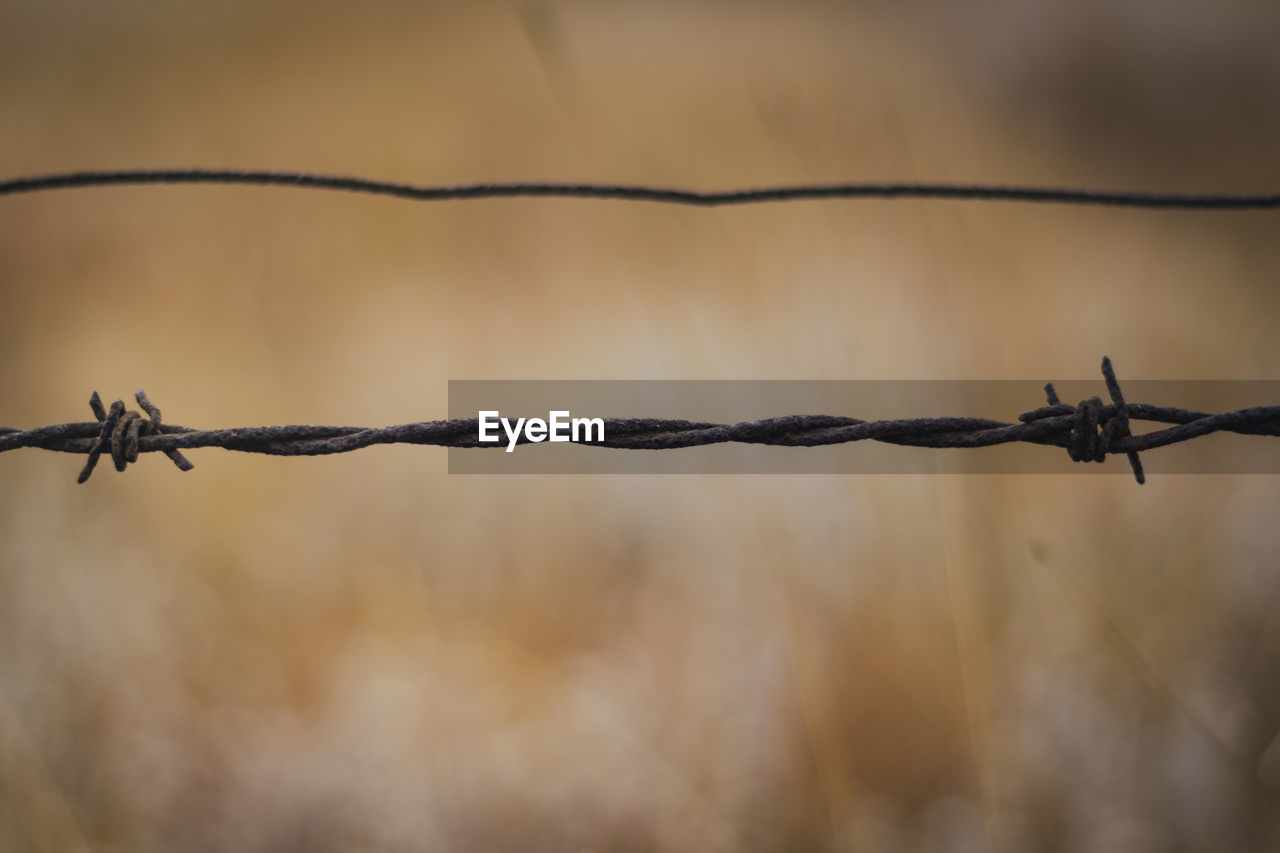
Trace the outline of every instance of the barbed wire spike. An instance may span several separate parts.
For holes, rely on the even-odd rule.
[[[1107,405],[1096,395],[1074,406],[1061,403],[1052,382],[1044,386],[1048,405],[1020,414],[1017,423],[969,417],[941,417],[869,421],[830,415],[791,415],[733,424],[708,423],[648,418],[602,418],[606,434],[603,441],[577,441],[600,447],[635,450],[666,450],[731,442],[783,446],[820,446],[870,440],[904,446],[939,448],[977,448],[1019,441],[1063,448],[1074,462],[1102,462],[1110,455],[1125,454],[1139,485],[1146,479],[1138,453],[1220,431],[1280,437],[1280,405],[1260,406],[1217,414],[1160,405],[1127,403],[1109,358],[1102,361],[1102,373],[1112,402]],[[96,391],[89,399],[96,421],[58,424],[26,430],[0,427],[0,452],[26,447],[88,455],[77,482],[86,483],[103,453],[109,453],[121,472],[143,452],[164,452],[183,472],[193,467],[179,449],[221,446],[225,450],[283,456],[314,456],[348,452],[378,444],[411,444],[466,448],[501,448],[503,443],[480,443],[477,418],[422,422],[377,428],[300,425],[201,430],[163,423],[160,411],[140,389],[134,396],[147,417],[127,410],[119,399],[106,409]],[[1134,419],[1173,425],[1134,436],[1129,426]],[[520,435],[516,444],[532,443],[528,435]]]
[[[140,389],[135,392],[135,398],[142,409],[147,412],[150,419],[150,434],[159,434],[162,430],[162,418],[160,410],[147,397],[144,390]],[[195,466],[176,449],[167,449],[162,451],[172,460],[178,469],[185,472],[190,470]]]
[[[90,399],[90,406],[101,425],[97,439],[89,453],[87,461],[76,482],[83,484],[90,478],[103,452],[109,451],[117,471],[123,472],[129,463],[136,462],[140,449],[141,436],[160,434],[162,425],[160,410],[148,399],[144,391],[139,389],[134,397],[150,418],[144,419],[139,413],[127,411],[122,400],[114,400],[109,411],[105,410],[98,392],[93,392]],[[168,456],[181,471],[189,471],[195,466],[177,450],[158,448]]]
[[[1102,432],[1100,453],[1103,457],[1109,450],[1113,440],[1127,438],[1131,435],[1130,430],[1128,409],[1114,372],[1113,366],[1108,356],[1103,356],[1101,368],[1108,391],[1116,408],[1116,415],[1108,421]],[[1145,473],[1137,452],[1130,450],[1126,454],[1137,483],[1141,485],[1145,483]]]
[[[98,392],[94,390],[90,399],[90,406],[96,418],[102,425],[97,440],[90,451],[85,465],[79,474],[77,482],[82,484],[88,481],[94,470],[104,449],[108,449],[110,445],[110,439],[114,432],[114,426],[124,408],[123,402],[118,400],[113,403],[109,414],[104,408]]]

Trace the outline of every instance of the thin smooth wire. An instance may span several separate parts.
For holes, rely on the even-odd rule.
[[[999,201],[1188,210],[1280,209],[1280,192],[1243,194],[1121,191],[969,184],[898,182],[841,183],[748,188],[705,192],[685,189],[602,183],[512,182],[430,186],[308,172],[201,168],[157,169],[96,170],[13,178],[0,182],[0,196],[65,189],[120,185],[201,184],[276,186],[382,195],[417,201],[534,197],[584,198],[673,204],[708,207],[791,201],[847,199],[924,199],[970,201]]]

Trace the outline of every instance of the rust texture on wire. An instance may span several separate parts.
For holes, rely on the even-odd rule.
[[[1215,414],[1164,406],[1126,403],[1109,359],[1103,358],[1102,369],[1111,404],[1093,396],[1074,406],[1060,402],[1051,382],[1045,386],[1048,405],[1020,414],[1018,424],[963,416],[869,421],[829,415],[792,415],[734,424],[705,423],[666,419],[604,418],[604,440],[588,444],[617,449],[663,450],[731,442],[791,446],[816,446],[871,440],[900,445],[936,448],[974,448],[1021,441],[1065,448],[1073,462],[1103,462],[1109,455],[1126,454],[1138,483],[1146,481],[1138,453],[1220,431],[1280,437],[1280,406],[1262,406]],[[59,424],[27,430],[0,428],[0,452],[28,447],[88,455],[78,482],[87,482],[102,454],[109,454],[119,472],[145,452],[163,452],[183,471],[193,467],[180,450],[205,447],[282,456],[313,456],[347,452],[378,444],[414,444],[466,448],[493,448],[503,446],[478,441],[478,419],[455,419],[376,428],[297,425],[201,430],[162,423],[160,412],[140,390],[135,397],[147,416],[127,410],[119,399],[106,410],[96,392],[90,399],[97,421]],[[1137,436],[1129,432],[1133,419],[1173,425]]]
[[[971,184],[892,182],[836,183],[708,191],[598,183],[518,182],[430,186],[306,172],[199,168],[84,171],[0,180],[0,196],[61,189],[119,185],[184,184],[227,184],[306,188],[382,195],[417,201],[526,197],[590,198],[675,204],[707,207],[806,200],[914,198],[919,199],[1025,202],[1193,210],[1280,209],[1280,192],[1242,194],[1115,191]]]
[[[1048,405],[1022,414],[1017,425],[987,419],[950,417],[876,421],[821,415],[786,416],[730,425],[659,419],[605,419],[606,440],[592,444],[622,449],[667,449],[730,442],[812,447],[871,439],[901,445],[942,448],[978,447],[1019,441],[1064,447],[1074,461],[1102,461],[1110,454],[1126,453],[1138,483],[1145,481],[1138,452],[1218,431],[1280,436],[1280,406],[1263,406],[1219,414],[1125,402],[1107,358],[1102,367],[1112,404],[1093,397],[1075,406],[1060,403],[1051,384],[1047,385]],[[635,185],[584,183],[523,182],[428,186],[315,173],[225,169],[191,168],[85,171],[0,180],[0,196],[63,189],[118,185],[195,184],[278,186],[364,193],[421,201],[527,197],[594,198],[701,206],[705,207],[806,200],[915,198],[920,199],[1026,202],[1192,210],[1280,209],[1280,193],[1241,194],[1111,191],[976,184],[912,183],[844,183],[771,187],[708,192]],[[183,471],[192,467],[179,450],[208,447],[275,455],[319,455],[346,452],[375,444],[405,443],[461,447],[489,447],[478,442],[477,419],[438,421],[378,428],[297,425],[205,430],[163,424],[158,410],[140,390],[135,397],[148,416],[128,411],[119,399],[107,411],[95,392],[90,402],[97,420],[25,430],[0,428],[0,452],[27,446],[89,455],[79,481],[87,481],[102,454],[109,452],[118,471],[145,452],[162,451]],[[1133,419],[1175,424],[1167,428],[1134,437],[1128,426]]]

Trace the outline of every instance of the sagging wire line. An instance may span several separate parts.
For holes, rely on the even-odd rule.
[[[430,186],[309,172],[200,168],[80,171],[0,180],[0,196],[96,186],[174,184],[210,184],[291,187],[381,195],[417,201],[536,197],[607,199],[709,207],[808,200],[865,199],[916,199],[1024,202],[1159,209],[1206,210],[1280,209],[1280,192],[1243,194],[1119,191],[970,184],[898,182],[836,183],[708,191],[603,183],[512,182]]]
[[[972,448],[1023,442],[1066,448],[1073,462],[1103,462],[1109,455],[1126,454],[1138,484],[1146,482],[1138,453],[1220,431],[1280,437],[1280,405],[1261,406],[1214,414],[1166,406],[1126,403],[1109,358],[1102,359],[1102,371],[1112,403],[1106,405],[1096,395],[1074,406],[1060,402],[1051,382],[1045,386],[1048,405],[1020,414],[1018,424],[971,417],[943,417],[868,421],[831,415],[792,415],[731,424],[643,418],[604,418],[604,440],[578,443],[617,449],[664,450],[733,442],[785,446],[820,446],[870,440],[899,445],[936,448]],[[95,391],[90,401],[97,421],[66,423],[25,430],[0,427],[0,452],[27,447],[88,455],[78,482],[87,482],[102,454],[109,454],[119,472],[145,452],[163,452],[184,472],[193,466],[179,451],[205,447],[281,456],[314,456],[348,452],[378,444],[413,444],[465,448],[495,448],[503,445],[479,442],[479,418],[434,421],[376,428],[305,425],[269,426],[204,430],[162,423],[160,412],[141,390],[134,395],[147,416],[129,411],[119,399],[106,409]],[[1133,419],[1174,425],[1139,435],[1129,433]],[[525,435],[520,435],[517,444],[534,443]]]

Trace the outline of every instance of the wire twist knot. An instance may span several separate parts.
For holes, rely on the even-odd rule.
[[[139,412],[126,410],[123,400],[114,401],[109,410],[105,409],[97,391],[90,397],[90,405],[97,419],[101,424],[97,441],[91,450],[87,461],[78,478],[78,483],[84,483],[90,478],[102,454],[108,450],[117,471],[124,471],[129,463],[136,462],[139,452],[139,439],[143,436],[160,434],[162,425],[161,412],[147,397],[143,389],[135,392],[135,399],[148,416],[144,418]],[[193,466],[177,449],[165,449],[164,453],[183,471],[190,470]]]
[[[1131,437],[1128,408],[1109,358],[1104,356],[1101,367],[1109,394],[1114,405],[1109,411],[1097,395],[1084,400],[1077,405],[1062,404],[1051,382],[1045,385],[1048,406],[1023,415],[1021,419],[1026,422],[1058,416],[1071,416],[1071,426],[1066,445],[1070,459],[1076,462],[1103,462],[1110,453],[1125,452],[1137,482],[1141,484],[1145,482],[1143,466],[1136,451],[1113,449],[1113,445]]]

